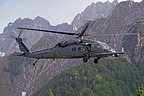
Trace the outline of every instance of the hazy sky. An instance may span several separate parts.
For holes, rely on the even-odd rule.
[[[108,1],[106,0],[0,0],[0,33],[2,33],[4,28],[5,27],[6,27],[9,22],[13,22],[20,17],[23,18],[29,18],[33,19],[38,16],[42,17],[46,19],[53,25],[54,25],[66,22],[69,23],[71,23],[74,18],[76,15],[76,14],[80,13],[89,5],[93,2],[103,1],[102,2]],[[135,0],[133,1],[139,2],[142,0]],[[125,0],[119,0],[119,2],[123,1],[127,1]],[[114,0],[109,0],[110,1],[112,2]]]

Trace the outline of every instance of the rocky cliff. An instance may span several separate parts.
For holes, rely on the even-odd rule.
[[[116,49],[119,51],[124,48],[125,51],[129,53],[130,53],[134,52],[132,50],[135,50],[136,48],[136,44],[132,43],[132,47],[126,45],[129,43],[130,44],[132,42],[138,42],[138,35],[140,28],[139,30],[139,25],[137,24],[140,19],[144,18],[144,3],[142,2],[138,3],[129,1],[124,1],[126,2],[122,2],[115,7],[115,8],[110,15],[106,18],[97,19],[94,24],[90,27],[89,28],[87,31],[92,37],[91,38],[100,40],[101,41],[105,42],[110,46]],[[134,36],[130,35],[132,36],[123,35],[128,33],[136,33],[138,34]],[[96,35],[99,34],[124,34],[122,35],[105,35],[107,36],[101,35]],[[134,54],[129,54],[131,58],[133,57],[137,57],[136,53],[133,53]],[[127,44],[125,43],[123,42],[127,42]],[[142,44],[141,46],[143,46]],[[131,52],[129,51],[131,50]],[[142,40],[142,37],[141,38]],[[128,38],[130,39],[127,39]],[[131,41],[128,41],[129,40]]]
[[[118,0],[114,0],[112,3],[108,1],[103,3],[101,2],[93,3],[89,6],[81,13],[77,15],[74,19],[72,23],[73,26],[77,28],[80,28],[82,25],[83,24],[90,20],[94,20],[100,18],[106,18],[108,15],[109,17],[109,15],[118,3]]]
[[[15,36],[16,38],[21,30],[17,29],[18,26],[27,27],[33,27],[31,26],[38,28],[36,27],[41,28],[46,28],[50,26],[50,23],[42,18],[41,17],[37,17],[33,20],[27,18],[21,19],[22,18],[17,19],[14,23],[9,23],[7,27],[5,28],[3,33],[2,35],[2,39],[0,45],[1,46],[0,51],[7,53],[11,53],[18,50],[16,45],[15,38]],[[35,33],[28,31],[27,32],[25,31],[24,30],[21,36],[23,38],[25,38],[25,41],[30,48],[31,48],[32,44],[34,44],[38,41],[40,40],[40,39],[43,35],[43,33],[37,32]]]
[[[20,96],[26,92],[28,94],[30,94],[28,96],[33,93],[33,86],[35,89],[35,81],[38,80],[39,76],[40,76],[50,68],[55,64],[56,60],[55,62],[51,61],[51,60],[47,62],[47,60],[41,61],[37,64],[41,64],[36,67],[33,67],[31,64],[35,61],[32,59],[27,58],[11,57],[3,57],[5,58],[1,58],[0,63],[1,68],[0,69],[0,74],[1,78],[0,81],[0,90],[1,88],[0,94],[4,96]],[[71,25],[69,25],[65,23],[60,25],[54,26],[53,26],[46,20],[45,19],[38,16],[34,20],[26,18],[22,19],[20,18],[15,21],[16,22],[10,23],[9,23],[7,27],[4,30],[3,34],[0,35],[0,52],[5,52],[6,54],[11,53],[12,53],[19,50],[17,45],[15,41],[15,36],[16,38],[21,30],[18,30],[17,27],[26,27],[35,28],[48,29],[66,31],[71,31],[72,29]],[[56,35],[44,34],[41,32],[37,32],[27,31],[23,30],[23,32],[21,36],[24,40],[24,43],[33,51],[40,50],[46,48],[51,47],[54,45],[53,41],[58,41],[59,37]],[[48,80],[53,77],[53,74],[57,73],[57,71],[60,66],[62,66],[58,63],[59,67],[55,67],[57,70],[53,70],[53,67],[52,69],[54,72],[50,72],[50,78],[49,77],[45,79],[39,80],[41,81],[45,80],[47,81]],[[33,46],[33,45],[38,42],[39,41],[38,45],[39,44],[43,44],[42,45]],[[45,41],[42,40],[48,40],[47,39],[48,36],[49,40],[44,44]],[[40,42],[39,40],[44,36],[44,39],[43,38]],[[41,87],[41,86],[37,86],[36,89]],[[62,70],[65,68],[61,67],[60,69]],[[42,87],[44,85],[43,82],[39,82],[42,83]]]
[[[18,47],[15,41],[15,39],[18,35],[21,30],[17,29],[17,27],[23,27],[36,28],[45,29],[49,29],[53,30],[53,29],[57,30],[66,31],[72,31],[72,29],[71,25],[69,25],[65,23],[60,25],[54,26],[51,25],[47,20],[43,18],[38,16],[38,18],[37,16],[34,20],[27,18],[22,19],[20,18],[15,21],[16,22],[10,23],[9,23],[7,27],[4,30],[3,34],[0,35],[0,52],[5,52],[7,54],[13,53],[14,51],[18,51]],[[24,40],[24,41],[27,45],[30,48],[44,36],[42,35],[47,35],[49,34],[44,34],[41,32],[36,32],[24,30],[22,30],[23,32],[21,36]]]
[[[82,13],[77,15],[74,19],[71,25],[66,24],[68,23],[60,24],[56,26],[51,25],[47,20],[38,16],[34,20],[27,18],[22,19],[20,18],[18,19],[14,22],[10,22],[6,28],[4,30],[3,34],[0,35],[0,52],[5,52],[6,54],[13,53],[13,52],[18,50],[18,49],[15,43],[14,37],[17,37],[20,31],[21,30],[17,30],[18,25],[19,26],[26,27],[39,28],[48,29],[64,31],[74,31],[84,24],[86,20],[92,20],[103,17],[104,18],[108,16],[116,5],[118,4],[118,0],[115,0],[111,3],[108,1],[104,3],[99,2],[95,3],[97,4],[93,3],[85,9]],[[25,38],[25,42],[29,47],[30,49],[32,45],[33,45],[38,41],[39,41],[42,36],[43,36],[43,33],[38,32],[34,33],[30,31],[24,31],[22,37]],[[48,35],[46,34],[45,34],[44,35]],[[3,46],[4,45],[6,46]]]

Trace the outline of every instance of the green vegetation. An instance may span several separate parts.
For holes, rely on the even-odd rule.
[[[144,96],[144,85],[143,85],[139,87],[137,91],[137,95],[135,96]]]
[[[50,88],[49,93],[49,95],[47,96],[53,96],[52,90]]]
[[[131,64],[129,63],[125,63],[118,61],[109,60],[105,60],[103,61],[102,61],[97,64],[92,63],[82,64],[71,68],[62,73],[51,80],[50,81],[50,82],[38,91],[34,96],[47,96],[48,92],[49,94],[49,89],[51,89],[53,93],[54,96],[132,96],[134,95],[135,96],[138,86],[143,84],[144,82],[144,63],[143,61],[135,62]],[[137,95],[140,96],[142,95]]]

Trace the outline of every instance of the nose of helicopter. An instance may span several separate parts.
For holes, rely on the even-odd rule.
[[[115,53],[117,51],[112,48],[109,48],[110,52],[114,52]]]
[[[116,53],[116,49],[115,51],[113,48],[110,48],[110,52],[115,53]],[[120,54],[114,54],[111,56],[116,57],[120,56],[118,55]]]

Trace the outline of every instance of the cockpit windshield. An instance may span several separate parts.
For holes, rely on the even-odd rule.
[[[103,42],[97,41],[98,44],[104,49],[108,50],[112,52],[116,52],[114,49],[110,48],[107,44]]]
[[[103,43],[102,45],[104,49],[109,49],[109,48],[107,44]]]
[[[109,46],[105,43],[98,41],[96,42],[104,49],[109,49]]]

